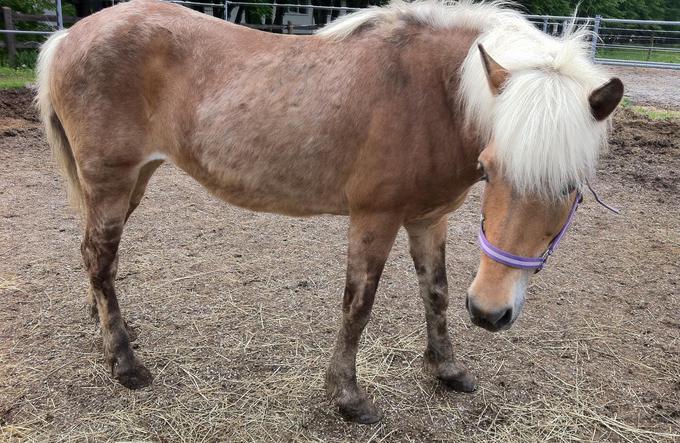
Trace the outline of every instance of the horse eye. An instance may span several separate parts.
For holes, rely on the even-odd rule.
[[[483,164],[482,162],[478,162],[477,166],[477,170],[481,173],[480,181],[487,181],[488,183],[488,177]]]
[[[563,194],[565,197],[568,196],[577,189],[578,186],[574,183],[570,183],[563,191]]]

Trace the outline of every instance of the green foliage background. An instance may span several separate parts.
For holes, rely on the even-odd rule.
[[[680,20],[680,0],[584,0],[580,2],[573,0],[521,0],[517,2],[530,13],[534,14],[557,15],[571,15],[578,5],[580,16],[592,16],[599,15],[609,18],[616,18],[662,20],[676,21]]]
[[[607,18],[619,18],[647,20],[657,20],[680,21],[680,0],[556,0],[514,0],[521,10],[530,14],[543,15],[572,15],[578,6],[579,16],[591,16],[600,15]],[[348,6],[382,5],[389,2],[386,0],[348,0]],[[327,4],[328,0],[322,3]]]
[[[50,0],[0,0],[0,7],[9,7],[15,11],[30,14],[41,14],[45,11],[52,11],[56,10],[56,1]],[[75,8],[71,2],[63,1],[62,3],[62,7],[64,15],[75,15]]]
[[[47,9],[54,9],[56,2],[49,0],[0,0],[0,6],[9,7],[14,10],[26,13],[35,14],[43,13],[42,12]]]
[[[54,11],[56,8],[56,2],[52,0],[0,0],[0,7],[9,7],[14,11],[29,14],[42,14],[46,11]],[[44,23],[32,22],[14,22],[15,28],[19,30],[41,30],[50,31],[55,28]],[[64,15],[75,16],[75,9],[73,4],[64,2],[62,7]],[[26,36],[18,35],[16,40],[35,41],[37,36]],[[3,28],[6,28],[4,21],[2,24]]]
[[[598,14],[604,17],[617,18],[668,20],[680,21],[680,0],[582,0],[579,7],[579,14],[585,16],[593,16]],[[571,15],[579,3],[579,0],[519,0],[515,2],[528,13],[537,14],[562,15]],[[36,14],[41,13],[45,10],[55,10],[55,0],[0,0],[0,6],[7,6],[17,11]],[[364,7],[370,5],[380,5],[388,2],[384,0],[348,0],[347,5],[353,7]],[[74,1],[64,1],[64,14],[69,15],[75,14]],[[332,0],[322,0],[314,3],[329,5],[339,3]]]

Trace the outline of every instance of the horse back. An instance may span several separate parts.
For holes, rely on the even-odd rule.
[[[281,36],[247,29],[172,4],[137,0],[107,9],[78,23],[68,33],[54,67],[56,87],[55,107],[69,136],[78,139],[73,154],[84,165],[97,165],[93,158],[140,168],[150,159],[167,158],[225,201],[251,209],[297,215],[324,213],[346,214],[352,206],[375,206],[375,210],[395,210],[425,193],[438,192],[434,206],[447,204],[459,196],[457,187],[441,192],[434,188],[456,180],[457,165],[447,169],[446,164],[456,160],[461,128],[451,124],[450,101],[442,87],[442,76],[438,65],[412,67],[425,61],[423,55],[404,56],[401,43],[394,44],[382,36],[369,35],[357,41],[335,42],[315,36]],[[431,196],[425,196],[424,206],[433,206]],[[433,208],[417,207],[420,212]]]

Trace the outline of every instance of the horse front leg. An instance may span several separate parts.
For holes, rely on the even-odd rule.
[[[363,424],[375,423],[381,419],[381,414],[358,385],[356,373],[356,356],[360,337],[369,320],[379,280],[386,260],[400,226],[400,219],[394,215],[358,215],[352,214],[350,220],[347,276],[343,302],[343,317],[335,348],[326,376],[326,389],[329,396],[334,400],[343,416],[350,420]]]
[[[421,222],[406,225],[410,244],[410,252],[413,259],[419,282],[420,294],[424,303],[427,328],[427,346],[424,356],[425,368],[450,388],[457,391],[472,392],[477,388],[474,378],[462,367],[456,363],[447,327],[448,290],[445,260],[445,249],[447,225],[447,219],[444,217],[434,222]]]

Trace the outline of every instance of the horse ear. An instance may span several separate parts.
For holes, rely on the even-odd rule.
[[[624,87],[620,79],[614,77],[605,84],[592,92],[588,99],[591,109],[592,114],[597,121],[601,121],[607,118],[613,111],[623,97]]]
[[[509,76],[509,72],[499,64],[487,53],[482,44],[478,44],[478,47],[489,84],[493,94],[498,95]]]

